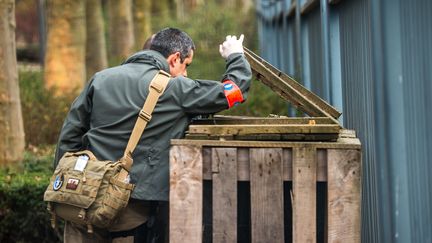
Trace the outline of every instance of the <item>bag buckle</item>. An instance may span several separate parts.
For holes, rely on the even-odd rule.
[[[155,82],[152,82],[150,86],[150,88],[154,89],[156,92],[161,93],[163,92],[164,87],[161,85]]]
[[[151,120],[152,116],[143,110],[140,110],[139,115],[140,119],[141,118],[147,122],[149,122]]]
[[[151,88],[155,90],[155,91],[159,93],[163,93],[164,89],[164,86],[156,82],[151,82],[150,87]],[[172,76],[168,73],[162,70],[159,70],[159,73],[156,75],[163,75],[169,78]]]

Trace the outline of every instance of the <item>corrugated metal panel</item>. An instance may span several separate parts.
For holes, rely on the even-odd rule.
[[[309,26],[306,21],[300,21],[300,27],[299,31],[300,33],[299,40],[299,44],[301,48],[300,57],[298,57],[301,61],[301,79],[299,80],[306,88],[311,89],[311,80],[310,73],[311,75],[310,66],[310,53],[309,44],[310,40],[309,35]]]
[[[335,7],[339,8],[341,66],[342,76],[344,125],[348,128],[355,129],[362,143],[363,151],[363,188],[362,195],[363,199],[362,212],[362,234],[364,242],[380,242],[376,237],[379,235],[380,227],[378,216],[380,210],[377,180],[379,177],[376,165],[377,161],[375,147],[375,141],[376,137],[374,123],[375,118],[374,109],[373,86],[371,48],[371,33],[369,20],[370,15],[367,2],[359,0],[344,1],[339,5]]]
[[[288,51],[284,53],[286,54],[288,58],[288,64],[286,68],[287,73],[292,76],[294,77],[295,75],[295,65],[296,67],[295,58],[295,42],[296,44],[295,37],[295,25],[293,21],[291,21],[287,23],[287,41],[286,45],[288,46]]]
[[[432,242],[432,209],[431,205],[432,201],[432,181],[430,173],[432,172],[431,158],[432,139],[432,129],[428,126],[431,119],[431,98],[432,91],[431,87],[432,49],[432,33],[431,29],[432,19],[431,15],[432,7],[431,1],[401,1],[400,11],[401,19],[401,29],[402,65],[403,75],[400,82],[402,82],[405,100],[404,105],[405,115],[407,150],[407,158],[409,201],[409,207],[411,226],[411,238],[412,242]]]
[[[322,36],[321,26],[320,11],[319,7],[317,7],[309,13],[303,17],[303,21],[308,25],[309,51],[309,58],[310,74],[311,90],[322,98],[328,101],[328,97],[325,96],[326,92],[324,87],[326,87],[325,80],[322,78],[324,77],[322,61],[323,61]]]
[[[341,69],[340,46],[340,40],[339,17],[339,9],[328,6],[326,9],[327,10],[328,26],[328,51],[329,65],[328,63],[329,87],[330,103],[338,109],[338,110],[343,111],[342,90],[342,73]],[[343,114],[338,120],[343,124]]]
[[[429,175],[432,171],[432,130],[427,126],[432,117],[432,113],[428,111],[432,105],[432,19],[432,1],[426,0],[403,1],[399,0],[358,0],[342,1],[335,5],[328,5],[328,0],[320,0],[321,8],[317,8],[306,14],[300,14],[300,9],[305,0],[298,0],[295,17],[265,25],[264,30],[259,33],[278,40],[263,45],[263,56],[289,74],[299,77],[301,82],[337,107],[342,108],[344,113],[343,123],[345,127],[355,129],[363,144],[363,171],[362,242],[432,242],[432,180]],[[261,18],[260,25],[283,10],[289,8],[289,3],[285,1],[285,6],[262,9],[267,19]],[[279,1],[262,0],[257,2],[275,3]]]

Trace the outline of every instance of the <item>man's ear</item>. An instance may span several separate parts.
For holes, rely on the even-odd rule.
[[[180,60],[180,53],[178,52],[176,52],[172,54],[167,57],[167,61],[170,67],[171,65],[171,67],[175,66],[175,63]]]

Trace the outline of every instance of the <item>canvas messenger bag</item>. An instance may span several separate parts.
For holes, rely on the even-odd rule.
[[[146,100],[133,129],[123,156],[122,158],[115,162],[111,161],[101,161],[96,158],[91,151],[87,150],[76,152],[68,152],[60,159],[44,195],[44,199],[48,204],[48,209],[52,215],[51,222],[52,227],[56,227],[56,218],[57,216],[65,220],[86,226],[89,233],[93,233],[93,226],[101,228],[107,228],[114,222],[121,211],[127,206],[130,195],[134,187],[129,181],[129,171],[133,164],[132,154],[150,118],[159,97],[163,93],[170,78],[170,74],[160,70],[150,83],[149,94]]]

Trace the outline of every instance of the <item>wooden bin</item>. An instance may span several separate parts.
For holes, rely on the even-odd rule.
[[[353,131],[342,130],[337,120],[341,113],[317,96],[249,50],[245,49],[245,54],[251,65],[254,76],[268,86],[276,93],[309,116],[301,118],[270,118],[218,117],[196,122],[189,127],[186,139],[171,141],[170,162],[170,243],[231,242],[245,242],[243,232],[239,230],[240,215],[247,209],[250,235],[245,239],[254,243],[305,242],[360,242],[361,164],[361,145]],[[211,181],[211,203],[203,205],[203,193],[204,183]],[[211,231],[203,229],[203,212],[211,212]],[[237,189],[241,183],[247,183],[250,189],[246,195]],[[321,190],[317,188],[317,183],[326,183],[324,196],[317,196]],[[322,220],[323,233],[317,240],[317,226]],[[317,209],[324,209],[324,219],[318,221]],[[203,238],[203,232],[212,232],[210,237]],[[284,185],[288,183],[293,187],[287,191]]]
[[[292,242],[316,242],[316,182],[327,182],[327,203],[321,207],[326,207],[326,234],[327,242],[360,242],[361,164],[360,142],[355,137],[339,138],[337,142],[271,142],[237,141],[185,140],[173,140],[170,155],[170,242],[186,243],[203,242],[203,206],[203,180],[212,180],[212,216],[212,238],[214,243],[223,242],[236,242],[240,236],[237,231],[237,212],[238,206],[237,189],[238,181],[250,181],[250,205],[244,205],[250,208],[251,232],[251,242],[285,242],[284,227],[284,200],[292,200]],[[284,198],[283,187],[284,181],[292,181],[292,194]]]

